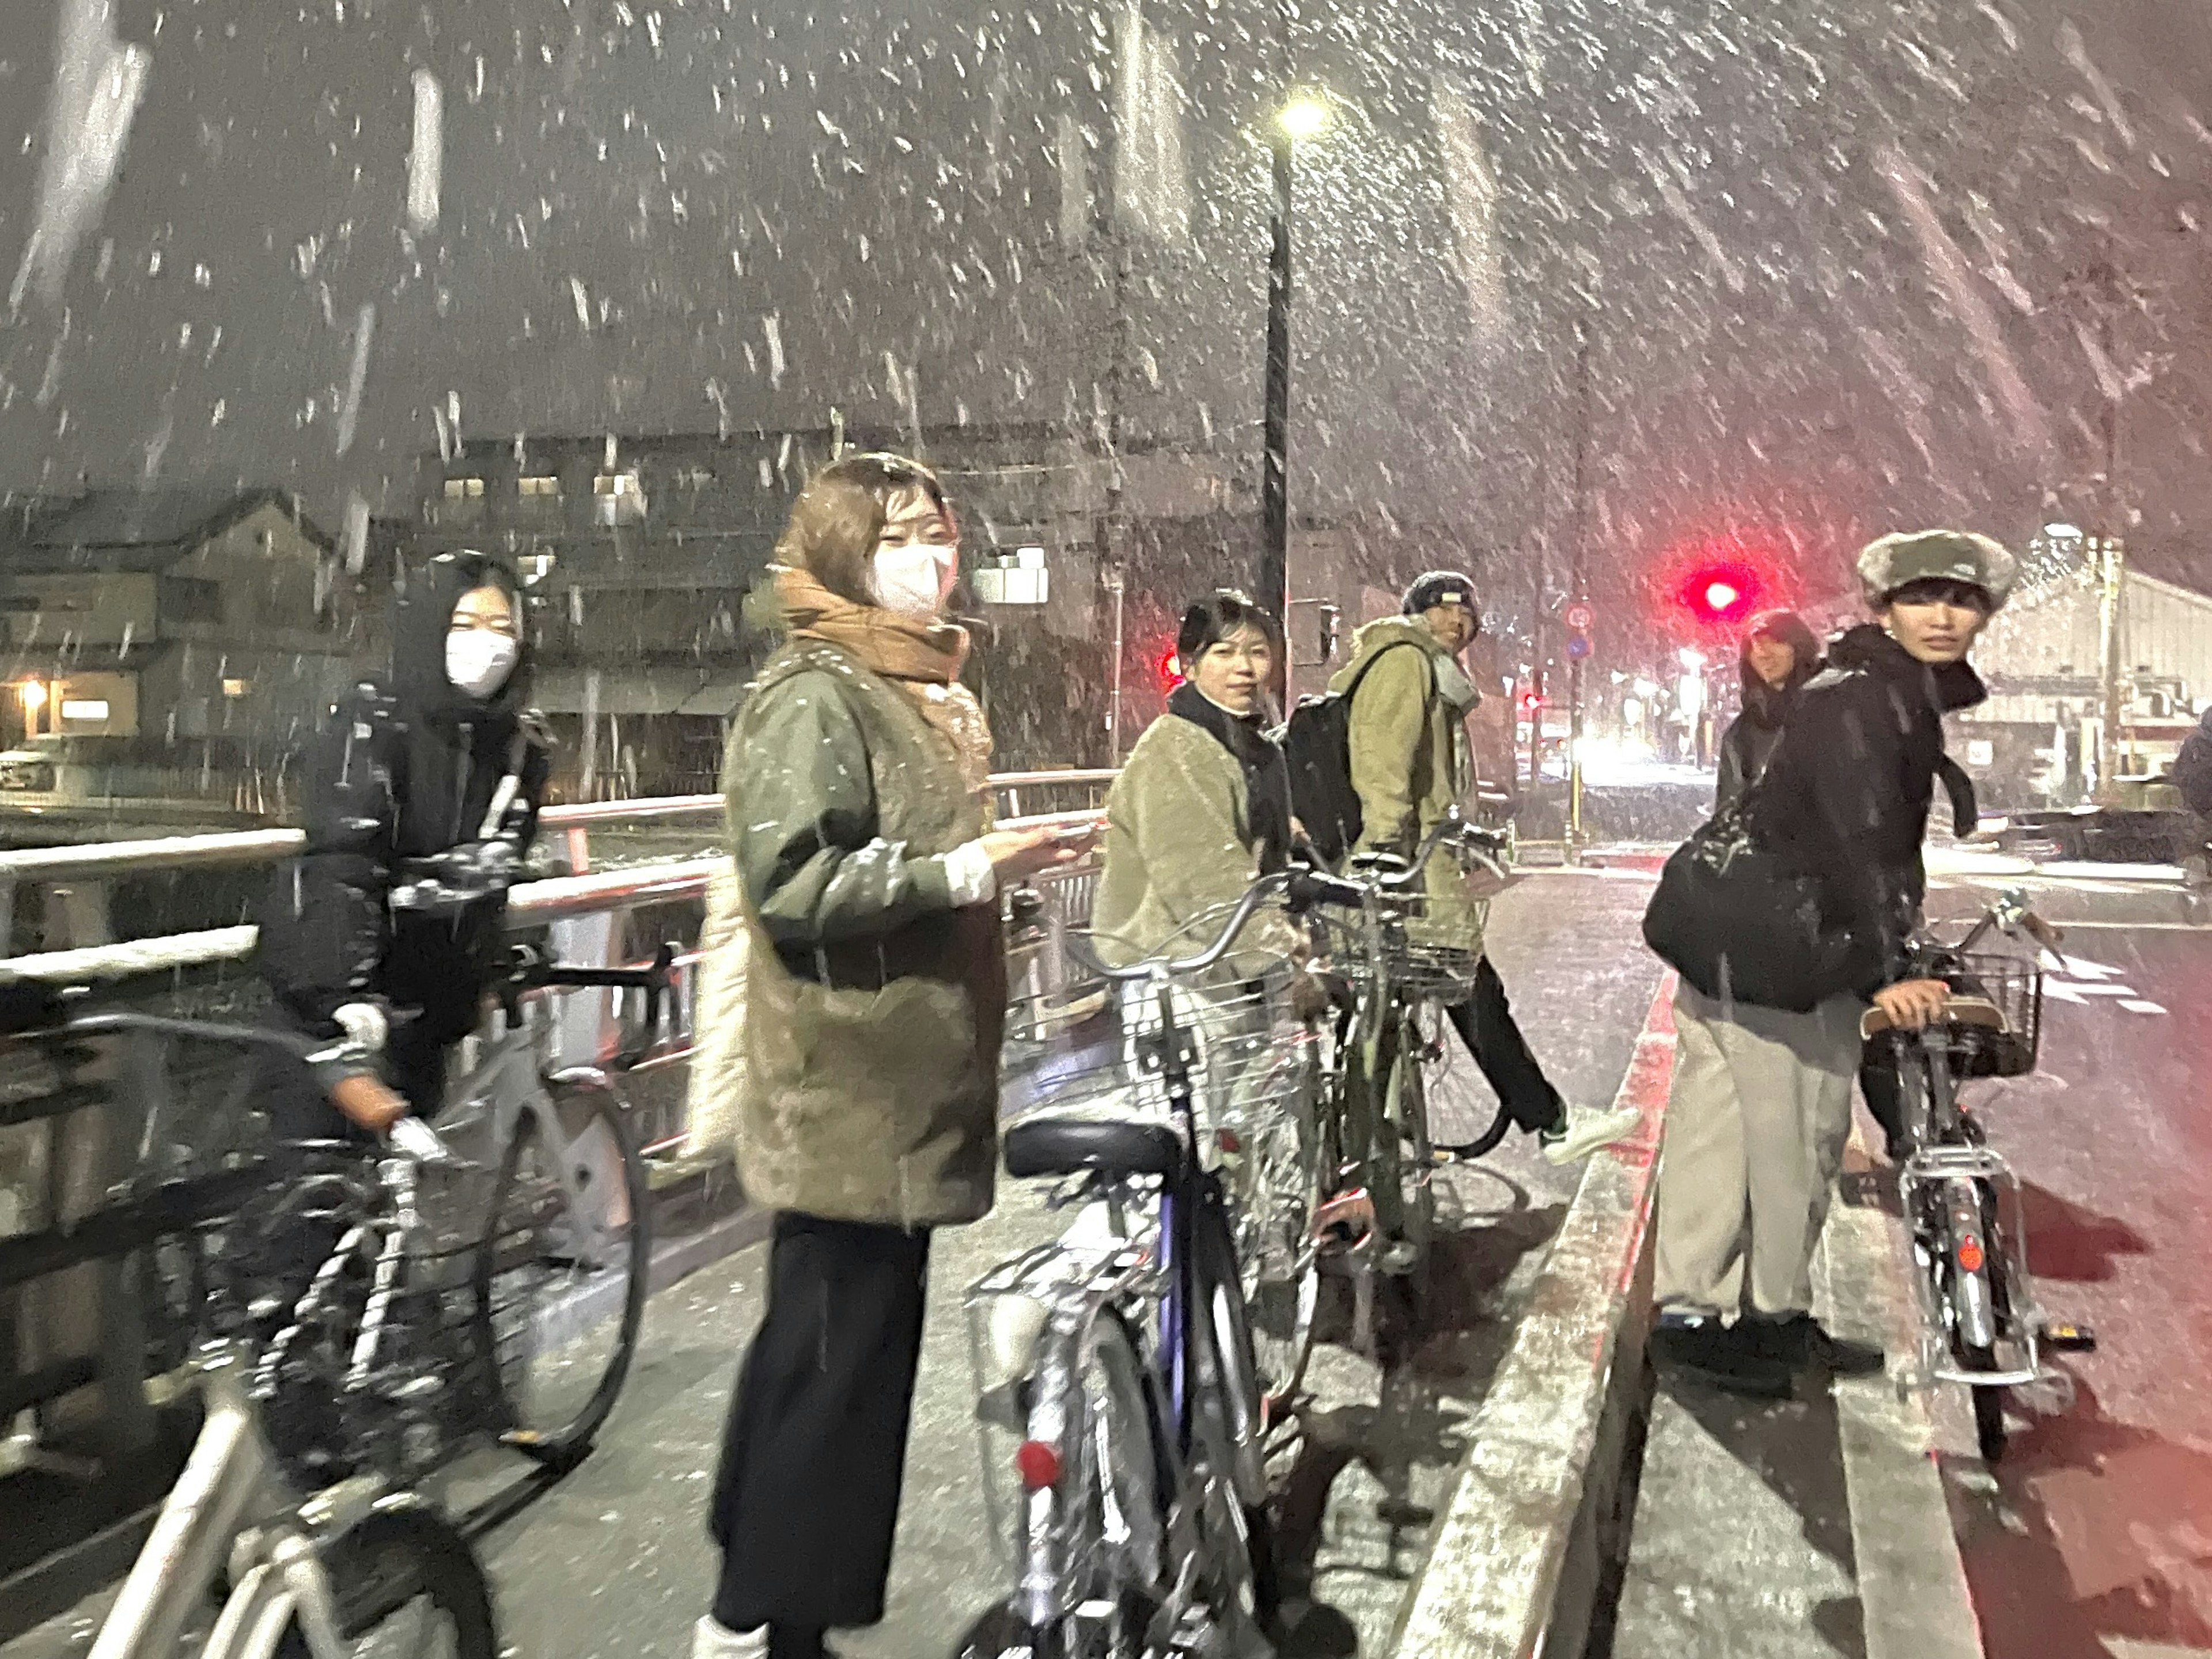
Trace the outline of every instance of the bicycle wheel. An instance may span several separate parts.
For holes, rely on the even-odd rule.
[[[1385,1104],[1393,1133],[1386,1137],[1397,1156],[1393,1177],[1398,1184],[1403,1237],[1419,1256],[1426,1255],[1435,1236],[1434,1152],[1430,1137],[1422,1057],[1423,1043],[1413,1010],[1404,1012]]]
[[[1166,1562],[1169,1426],[1160,1395],[1121,1317],[1109,1308],[1093,1320],[1080,1339],[1066,1395],[1041,1404],[1032,1420],[1034,1438],[1058,1447],[1062,1460],[1053,1514],[1030,1541],[1024,1587],[1046,1581],[1052,1612],[1039,1623],[1026,1622],[1018,1602],[987,1624],[962,1650],[977,1659],[1137,1659],[1156,1609]]]
[[[1972,1385],[1971,1390],[1978,1449],[1986,1463],[1994,1466],[2002,1460],[2008,1447],[2008,1433],[2004,1414],[2005,1389],[2001,1386]],[[1991,1349],[1980,1347],[1967,1349],[1968,1363],[1978,1367],[1994,1368],[1995,1359]]]
[[[1312,1234],[1313,1215],[1321,1198],[1322,1172],[1316,1133],[1302,1121],[1299,1109],[1274,1108],[1246,1135],[1231,1189],[1237,1261],[1259,1386],[1267,1402],[1285,1402],[1297,1392],[1309,1357],[1319,1294],[1319,1261]]]
[[[550,1092],[553,1124],[566,1143],[556,1146],[536,1115],[524,1115],[501,1161],[486,1232],[477,1250],[474,1297],[507,1443],[556,1467],[581,1457],[612,1407],[633,1356],[644,1309],[649,1259],[648,1195],[643,1166],[614,1097],[602,1087],[570,1083]]]
[[[451,1523],[426,1510],[404,1509],[374,1514],[329,1546],[323,1559],[337,1601],[339,1630],[350,1659],[497,1659],[498,1640],[489,1587],[483,1565],[465,1539]],[[312,1650],[295,1615],[275,1643],[274,1659],[306,1659]]]
[[[1273,1618],[1279,1595],[1264,1462],[1264,1443],[1269,1423],[1249,1316],[1241,1291],[1239,1267],[1226,1217],[1218,1201],[1208,1204],[1196,1218],[1193,1234],[1195,1290],[1206,1316],[1200,1322],[1196,1434],[1210,1496],[1204,1521],[1220,1609],[1248,1612],[1261,1624]]]

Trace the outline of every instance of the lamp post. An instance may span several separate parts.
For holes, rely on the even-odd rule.
[[[1289,637],[1287,451],[1291,367],[1290,316],[1292,275],[1291,228],[1296,145],[1319,134],[1328,125],[1330,109],[1319,95],[1304,92],[1292,96],[1276,113],[1269,130],[1273,188],[1263,436],[1263,538],[1256,598],[1281,618],[1285,640]]]

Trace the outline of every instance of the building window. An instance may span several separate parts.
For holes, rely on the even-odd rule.
[[[449,478],[444,483],[444,495],[447,501],[454,501],[483,498],[485,493],[485,482],[481,477]]]
[[[558,497],[562,493],[560,478],[553,475],[527,475],[518,478],[518,494],[524,498],[538,498]]]
[[[646,515],[646,501],[639,476],[635,471],[600,474],[593,480],[597,522],[604,526],[633,523],[641,520]]]
[[[222,682],[222,695],[228,699],[238,699],[247,696],[248,682],[243,678],[226,678]]]
[[[61,719],[68,722],[106,723],[110,718],[110,703],[105,699],[69,699],[60,704]]]
[[[160,589],[161,605],[169,621],[185,623],[219,623],[223,619],[222,586],[215,580],[198,578],[163,578]]]
[[[715,475],[710,469],[696,466],[689,466],[675,470],[671,475],[672,480],[678,487],[693,489],[702,489],[714,483]]]

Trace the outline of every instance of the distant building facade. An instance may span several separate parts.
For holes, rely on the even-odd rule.
[[[537,598],[540,644],[536,696],[562,743],[559,788],[578,799],[695,792],[716,788],[724,728],[768,644],[746,622],[746,598],[761,582],[793,501],[808,476],[841,453],[886,447],[919,454],[943,477],[961,518],[966,562],[954,606],[978,636],[971,676],[994,720],[1000,766],[1010,769],[1104,763],[1109,753],[1115,608],[1102,567],[1127,567],[1122,625],[1125,692],[1133,709],[1149,695],[1161,617],[1194,586],[1248,582],[1256,549],[1255,497],[1229,458],[1165,451],[1106,459],[1042,426],[966,426],[906,433],[853,429],[471,440],[422,459],[417,492],[424,551],[476,547],[512,556]]]
[[[2117,735],[2118,778],[2101,781],[2096,775],[2106,715],[2101,665],[2104,596],[2089,564],[2045,557],[2041,574],[1997,614],[1975,647],[1974,661],[1991,692],[1987,702],[1956,720],[1953,748],[1992,807],[2071,806],[2096,797],[2104,783],[2121,785],[2155,779],[2166,770],[2212,693],[2212,597],[2126,568],[2120,577],[2118,617],[2120,729]]]
[[[305,735],[351,674],[362,607],[327,537],[288,495],[272,490],[94,489],[73,496],[19,496],[5,505],[0,538],[0,807],[70,807],[99,800],[163,801],[209,812],[282,817],[289,811],[293,769]]]

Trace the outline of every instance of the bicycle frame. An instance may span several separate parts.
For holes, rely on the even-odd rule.
[[[311,1498],[296,1511],[257,1528],[244,1526],[252,1508],[283,1494],[272,1453],[246,1385],[251,1355],[246,1343],[226,1339],[207,1346],[194,1366],[206,1408],[203,1426],[185,1466],[96,1638],[89,1659],[169,1659],[227,1559],[235,1585],[204,1647],[201,1659],[268,1659],[296,1613],[315,1659],[342,1659],[333,1593],[315,1543],[348,1530],[391,1496],[387,1481],[374,1473],[355,1476]]]
[[[597,1270],[610,1255],[605,1233],[576,1177],[575,1137],[569,1136],[552,1102],[550,1087],[575,1085],[603,1091],[611,1089],[608,1076],[597,1067],[574,1066],[548,1073],[540,1066],[544,1031],[527,1009],[518,1018],[502,1015],[499,1025],[473,1040],[478,1046],[476,1061],[447,1089],[447,1102],[431,1126],[449,1140],[476,1139],[493,1168],[528,1118],[549,1150],[573,1223],[580,1229],[576,1242],[585,1266]]]
[[[2001,1154],[1966,1139],[1946,1042],[1940,1027],[1930,1027],[1899,1050],[1899,1059],[1921,1066],[1927,1084],[1925,1122],[1913,1126],[1920,1145],[1899,1173],[1900,1200],[1919,1259],[1913,1279],[1921,1318],[1919,1343],[1922,1372],[1931,1382],[2016,1388],[2063,1387],[2063,1374],[2042,1363],[2040,1316],[2026,1257],[2025,1229],[2017,1177]],[[1959,1270],[1955,1260],[1959,1237],[1970,1231],[1979,1242],[1994,1231],[2007,1293],[2002,1315],[1995,1304],[1985,1273],[1972,1272],[1955,1280],[1960,1294],[1948,1298],[1938,1279],[1938,1263],[1947,1283]],[[2000,1343],[2020,1349],[2024,1363],[2001,1370],[1972,1370],[1957,1364],[1950,1344],[1954,1318],[1966,1345],[1995,1350]],[[1996,1226],[1984,1225],[1980,1199],[1985,1189],[1995,1205]],[[1923,1220],[1939,1212],[1945,1218],[1939,1231]]]

